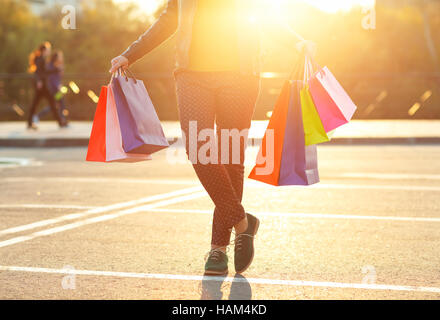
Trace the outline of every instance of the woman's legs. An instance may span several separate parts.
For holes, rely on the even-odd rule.
[[[54,97],[48,89],[47,87],[43,87],[43,92],[44,96],[48,101],[52,112],[55,119],[60,124],[58,125],[63,126],[64,123],[60,115],[56,105],[56,101],[55,101]]]
[[[65,104],[64,97],[59,100],[58,99],[59,110],[60,118],[65,122],[67,122],[67,116],[66,116],[64,111],[66,110],[66,106]]]
[[[223,158],[224,166],[227,171],[236,195],[241,204],[243,193],[244,169],[245,149],[250,125],[259,91],[259,82],[258,78],[241,76],[235,73],[232,73],[223,78],[216,93],[216,118],[218,142],[218,148],[220,152],[219,158]],[[225,225],[220,212],[216,207],[214,214],[212,240],[213,245],[219,238],[223,242],[230,242],[231,228],[231,224]],[[247,222],[245,218],[232,224],[235,228],[237,233],[245,231],[247,227]],[[226,153],[229,156],[225,157],[225,149],[228,149]]]
[[[40,120],[48,114],[51,110],[52,109],[48,106],[44,107],[41,111],[39,111],[36,115]]]
[[[35,115],[36,109],[42,96],[44,95],[42,89],[37,89],[35,86],[35,93],[30,109],[28,119],[28,127],[31,127],[33,122],[33,116]]]
[[[47,88],[47,87],[43,86],[42,88],[38,89],[36,89],[34,98],[31,106],[29,115],[28,120],[28,127],[32,126],[33,118],[36,112],[36,109],[40,101],[43,97],[47,99],[48,102],[55,119],[60,124],[58,125],[62,126],[64,122],[63,122],[61,117],[57,109],[55,100],[54,98]],[[44,115],[45,113],[44,108],[42,112],[43,113],[37,115]]]
[[[238,165],[231,165],[219,163],[204,163],[199,156],[191,158],[191,148],[196,149],[198,155],[202,146],[209,142],[210,137],[205,141],[200,141],[190,135],[190,122],[197,127],[197,138],[202,130],[214,130],[214,119],[218,118],[217,123],[225,128],[229,127],[239,129],[249,127],[258,90],[256,88],[254,99],[243,99],[247,102],[253,100],[253,104],[248,107],[244,107],[240,104],[243,86],[233,88],[238,85],[237,78],[222,74],[205,74],[189,72],[183,72],[176,75],[176,83],[181,127],[186,139],[187,152],[199,179],[213,201],[216,207],[214,215],[212,241],[213,246],[228,246],[230,238],[230,229],[245,218],[245,212],[241,202],[243,178],[243,162],[239,161]],[[229,94],[233,96],[226,98],[221,96]],[[223,109],[219,103],[226,103]],[[227,119],[236,118],[236,122]],[[229,175],[232,174],[233,180]]]

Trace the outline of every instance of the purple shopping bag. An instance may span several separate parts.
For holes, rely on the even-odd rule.
[[[126,153],[122,150],[122,140],[117,113],[113,95],[111,88],[107,86],[102,86],[95,114],[87,152],[86,161],[109,162],[135,162],[147,160],[151,160],[151,155]]]
[[[144,85],[143,81],[133,78],[129,78],[125,76],[117,75],[112,80],[111,85],[116,105],[119,121],[122,136],[123,148],[125,152],[144,154],[151,154],[169,146],[168,142],[165,136],[159,119],[152,102]]]
[[[319,178],[317,158],[317,149],[316,145],[305,146],[305,142],[303,122],[300,96],[300,92],[304,84],[300,81],[292,81],[291,85],[290,94],[289,107],[287,115],[280,171],[279,180],[278,185],[310,185],[320,182]]]

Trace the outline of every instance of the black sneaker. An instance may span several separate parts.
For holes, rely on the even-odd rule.
[[[248,227],[246,231],[237,235],[236,236],[234,241],[235,245],[234,250],[234,261],[235,269],[237,273],[243,273],[251,265],[254,255],[254,237],[258,230],[260,222],[256,217],[248,213],[247,212]]]
[[[228,273],[228,258],[226,254],[222,251],[218,249],[213,249],[207,254],[209,255],[206,262],[205,267],[205,275],[223,275]]]

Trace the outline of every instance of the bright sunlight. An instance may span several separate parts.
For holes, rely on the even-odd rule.
[[[297,1],[306,2],[326,12],[333,13],[340,11],[345,11],[349,10],[355,6],[360,6],[369,7],[374,6],[375,0],[269,0],[272,2],[280,4],[284,3],[288,1]],[[149,15],[153,15],[161,5],[167,1],[165,0],[113,0],[117,3],[122,3],[135,2]]]

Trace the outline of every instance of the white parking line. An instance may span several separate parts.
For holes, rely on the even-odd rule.
[[[304,190],[325,189],[345,189],[368,190],[379,190],[402,191],[433,191],[437,192],[440,191],[440,186],[429,186],[407,185],[378,185],[356,184],[345,184],[323,183],[319,183],[314,185],[308,186],[293,186],[271,187],[273,188],[286,189],[288,188],[293,190],[296,189]],[[251,187],[254,187],[262,188],[269,187],[265,184],[257,181],[249,183],[245,184]]]
[[[40,182],[54,182],[63,183],[67,182],[74,183],[118,183],[141,184],[149,184],[172,185],[197,185],[201,183],[195,179],[144,179],[122,178],[109,178],[101,177],[97,178],[89,177],[44,177],[40,178],[30,177],[9,177],[7,178],[3,178],[1,182],[17,183],[18,182],[22,183],[39,181]]]
[[[66,269],[39,268],[35,267],[5,266],[0,266],[0,271],[24,272],[37,273],[60,274],[113,277],[126,278],[156,279],[163,280],[205,281],[231,282],[271,285],[280,285],[298,287],[314,287],[335,288],[350,289],[373,290],[403,291],[412,292],[422,292],[440,294],[440,287],[434,287],[417,286],[399,285],[373,284],[316,281],[294,280],[273,279],[255,278],[240,278],[191,275],[161,274],[149,273],[120,272]]]
[[[39,161],[34,160],[36,159],[30,158],[14,158],[0,157],[0,169],[21,167],[24,166],[41,166],[43,162]]]
[[[436,192],[440,191],[440,186],[407,185],[401,185],[361,184],[320,183],[310,186],[291,186],[275,187],[253,180],[247,179],[245,182],[245,186],[249,187],[273,189],[298,189],[302,190],[325,189],[332,189],[381,190],[404,191],[432,191]],[[199,185],[200,183],[195,179],[136,179],[114,178],[100,178],[78,177],[53,177],[43,178],[21,177],[14,177],[10,178],[5,178],[0,182],[30,182],[34,181],[55,182],[62,183],[66,182],[89,183],[119,183],[142,184],[179,185]]]
[[[340,219],[363,220],[376,220],[395,221],[418,222],[440,222],[440,218],[432,217],[410,217],[388,216],[372,216],[358,215],[336,214],[314,213],[302,213],[280,212],[258,212],[252,211],[253,214],[259,217],[289,217],[309,219]],[[158,212],[179,213],[192,214],[190,213],[205,214],[212,214],[213,210],[185,209],[175,209],[158,208],[154,209],[149,209],[148,212]]]
[[[35,209],[71,209],[80,210],[93,209],[98,207],[96,206],[90,206],[74,205],[46,204],[0,204],[0,208],[14,208]]]
[[[124,210],[119,212],[102,215],[84,220],[56,227],[35,232],[29,235],[16,237],[0,242],[0,248],[8,246],[30,240],[40,237],[49,235],[77,228],[83,226],[95,223],[106,221],[130,214],[141,212],[146,210],[169,205],[206,196],[208,194],[205,192],[200,192],[164,200],[151,204]]]
[[[415,179],[424,180],[440,180],[440,174],[422,174],[406,173],[408,174],[402,173],[343,173],[336,176],[338,177],[351,178],[374,179],[400,180],[417,180]]]
[[[136,200],[118,203],[106,206],[96,208],[83,212],[79,213],[75,213],[64,215],[60,217],[48,219],[3,230],[0,231],[0,236],[29,230],[53,224],[85,217],[92,215],[97,214],[103,213],[115,210],[124,209],[128,207],[139,205],[150,202],[155,201],[162,200],[168,198],[185,194],[194,193],[203,189],[200,187],[192,187],[170,192],[146,197]]]

